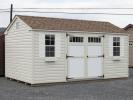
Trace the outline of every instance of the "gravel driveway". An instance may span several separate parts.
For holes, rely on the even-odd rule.
[[[92,81],[88,81],[71,83],[47,85],[38,87],[33,87],[12,81],[8,80],[4,78],[0,78],[0,100],[133,100],[133,77],[131,76],[130,78],[126,79],[108,80]],[[133,75],[133,69],[132,71],[130,68],[130,73],[132,73],[131,75]]]

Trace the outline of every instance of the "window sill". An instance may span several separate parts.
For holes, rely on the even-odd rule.
[[[113,61],[120,61],[121,60],[120,56],[115,56],[117,57],[113,57]]]
[[[45,57],[45,61],[48,62],[52,62],[56,61],[56,58],[54,57]]]

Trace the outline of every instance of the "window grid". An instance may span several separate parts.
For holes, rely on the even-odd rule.
[[[80,42],[78,43],[82,42],[81,43],[83,42],[83,37],[70,37],[69,42]]]
[[[45,35],[45,56],[48,57],[54,57],[55,55],[55,35]]]
[[[101,43],[101,38],[99,37],[88,37],[88,42],[91,43]]]
[[[120,37],[113,37],[113,56],[120,56]]]

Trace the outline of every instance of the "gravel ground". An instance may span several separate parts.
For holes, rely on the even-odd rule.
[[[26,85],[25,85],[22,83],[18,83],[15,81],[11,81],[4,78],[0,78],[0,100],[133,100],[133,69],[130,69],[130,78],[126,79],[107,80],[93,81],[88,81],[80,82],[55,84],[42,86],[37,87],[33,87]]]

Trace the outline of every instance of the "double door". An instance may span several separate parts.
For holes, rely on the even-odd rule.
[[[94,41],[93,39],[92,41],[88,40],[90,37],[83,37],[83,41],[81,42],[77,41],[78,42],[68,41],[69,45],[68,43],[68,59],[67,57],[68,61],[68,78],[78,79],[89,78],[94,78],[99,77],[103,75],[103,50],[102,41],[102,37],[92,38],[96,40]],[[87,38],[86,40],[88,41],[85,41],[84,38],[85,38]],[[99,40],[96,39],[98,38]],[[74,39],[76,40],[76,38]]]

